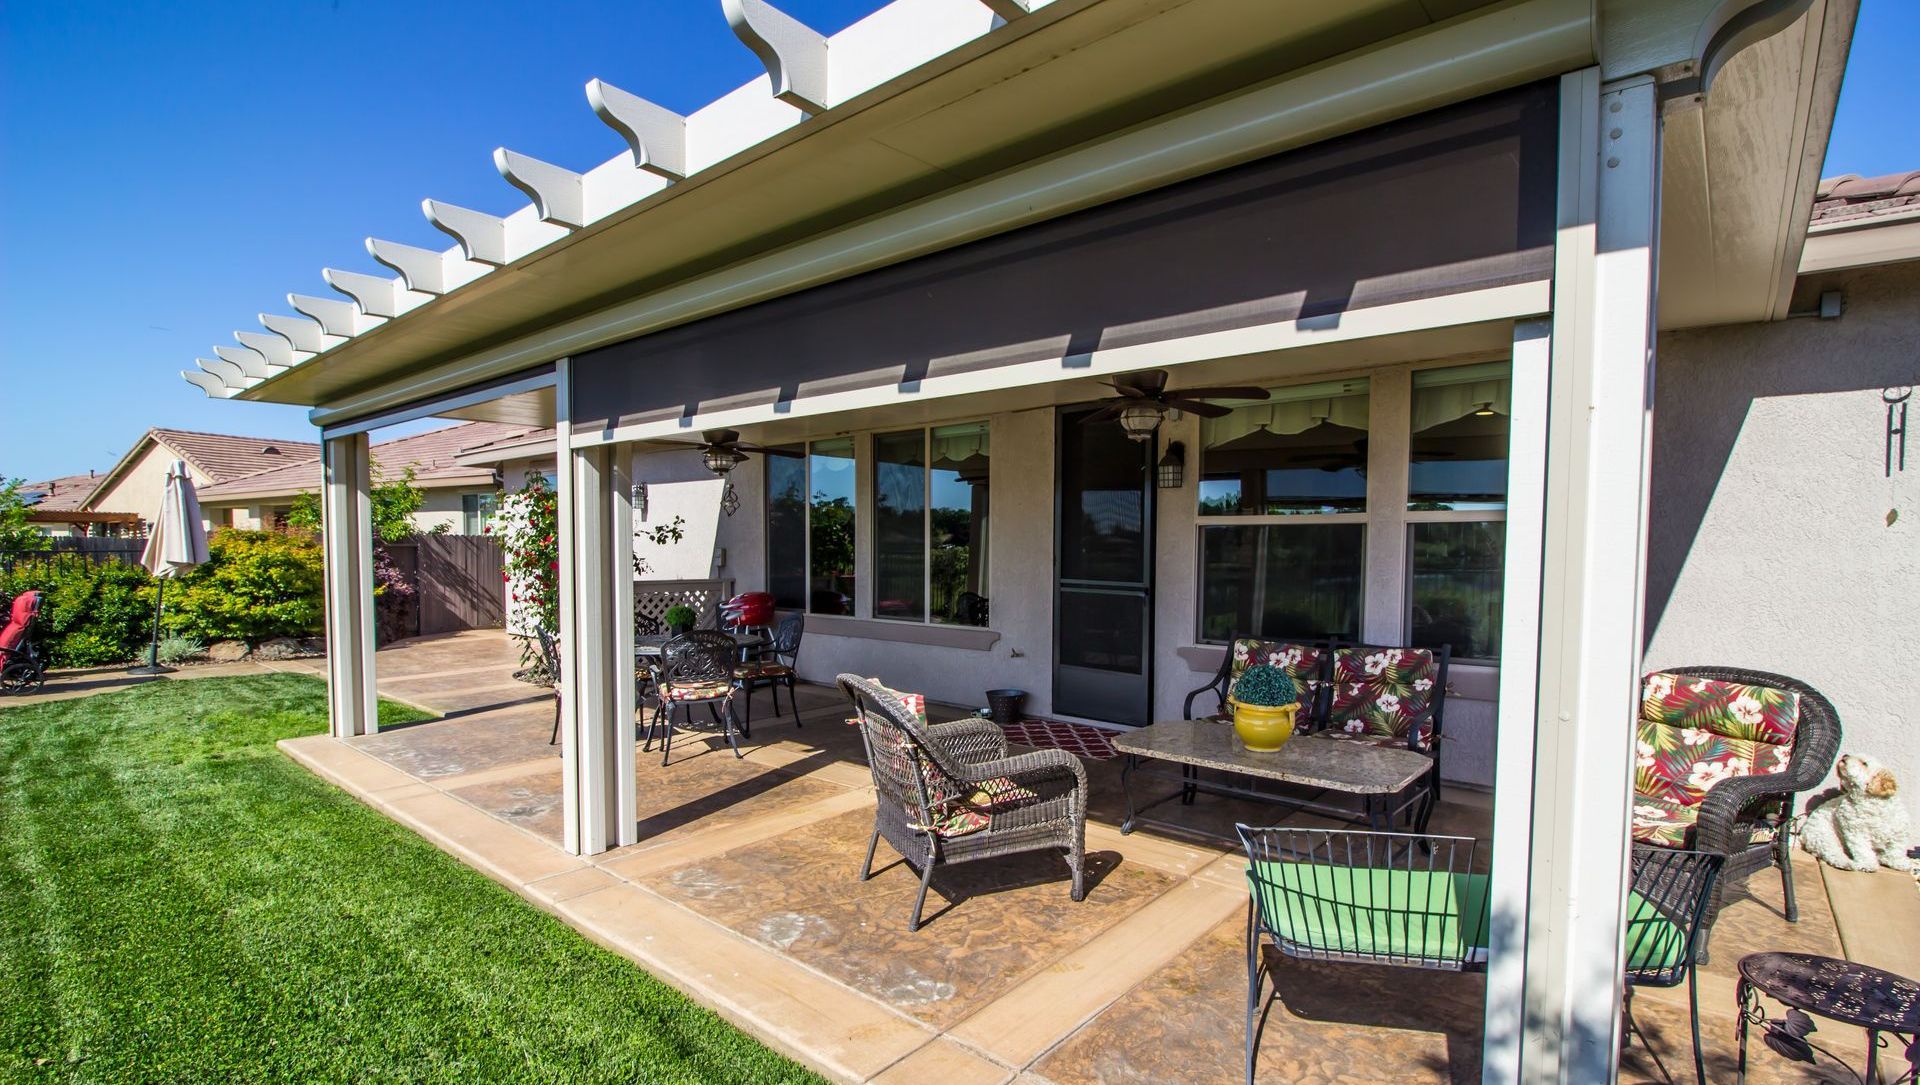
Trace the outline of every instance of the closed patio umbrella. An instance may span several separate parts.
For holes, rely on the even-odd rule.
[[[153,632],[148,663],[129,669],[132,674],[169,674],[174,669],[161,666],[157,658],[165,582],[208,561],[207,541],[196,492],[184,460],[176,460],[169,472],[160,510],[153,522],[140,562],[158,582]]]

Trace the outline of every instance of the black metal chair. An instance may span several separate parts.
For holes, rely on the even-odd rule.
[[[739,648],[731,635],[715,630],[694,630],[669,640],[663,647],[654,678],[655,707],[645,727],[642,750],[649,751],[656,727],[664,727],[662,765],[667,765],[674,731],[674,709],[686,708],[688,727],[692,726],[691,712],[694,705],[705,705],[737,758],[743,756],[736,733],[733,697],[740,687],[734,675]]]
[[[752,693],[763,684],[772,691],[774,713],[779,714],[778,694],[783,685],[788,692],[790,708],[797,728],[803,726],[797,702],[797,657],[804,631],[805,614],[796,612],[781,620],[771,640],[756,657],[739,665],[733,674],[743,688],[743,722],[750,727],[752,708]]]
[[[860,875],[862,882],[870,878],[877,844],[883,836],[909,865],[919,867],[920,885],[908,929],[918,931],[934,867],[1037,850],[1062,849],[1071,872],[1071,896],[1076,903],[1085,897],[1084,860],[1088,783],[1079,758],[1058,748],[1008,756],[1005,732],[988,720],[973,719],[935,725],[926,724],[922,697],[910,708],[907,698],[868,679],[844,673],[837,680],[856,712],[876,793],[875,824]]]
[[[1632,1017],[1632,991],[1639,986],[1669,988],[1687,983],[1696,1085],[1705,1085],[1703,1050],[1701,1046],[1697,988],[1697,963],[1705,944],[1704,923],[1725,856],[1717,853],[1669,849],[1636,844],[1632,858],[1632,883],[1627,906],[1625,946],[1626,997],[1622,1008],[1628,1038],[1637,1034],[1666,1081],[1673,1081],[1661,1057]]]
[[[1247,667],[1259,663],[1273,663],[1282,667],[1296,684],[1301,706],[1296,725],[1304,730],[1316,729],[1324,721],[1332,661],[1332,643],[1324,640],[1292,640],[1238,635],[1230,639],[1227,651],[1218,670],[1208,682],[1187,694],[1183,707],[1183,717],[1193,719],[1195,702],[1211,692],[1214,705],[1211,715],[1225,718],[1233,684]]]
[[[1489,919],[1489,876],[1477,868],[1478,842],[1473,838],[1385,832],[1254,827],[1236,825],[1248,857],[1249,900],[1246,951],[1247,978],[1245,1052],[1246,1082],[1254,1081],[1259,1036],[1268,1010],[1279,994],[1277,981],[1272,996],[1262,997],[1272,967],[1267,950],[1302,959],[1456,972],[1481,971],[1486,968]]]
[[[561,676],[559,648],[552,632],[540,627],[537,631],[537,644],[542,664],[551,678],[554,695],[554,723],[549,745],[557,744],[561,728],[563,690]]]

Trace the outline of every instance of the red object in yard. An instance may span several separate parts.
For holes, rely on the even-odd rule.
[[[774,620],[775,600],[772,594],[765,592],[750,592],[738,595],[726,601],[721,608],[722,624],[735,628],[772,626]]]
[[[4,628],[0,630],[0,652],[17,650],[26,639],[33,620],[41,606],[41,593],[37,591],[26,591],[15,598],[10,609],[9,619]]]

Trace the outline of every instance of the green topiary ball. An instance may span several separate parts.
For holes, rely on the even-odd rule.
[[[1269,664],[1260,664],[1248,668],[1237,681],[1232,692],[1233,699],[1240,703],[1252,706],[1277,707],[1295,703],[1297,699],[1297,689],[1292,679],[1282,668]]]

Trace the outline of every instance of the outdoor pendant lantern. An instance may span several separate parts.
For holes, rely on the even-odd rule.
[[[1157,403],[1143,403],[1127,406],[1119,415],[1118,422],[1131,440],[1142,442],[1149,440],[1158,428],[1165,414],[1165,408]]]
[[[1184,446],[1182,442],[1174,441],[1168,444],[1164,453],[1157,466],[1157,486],[1161,489],[1179,489],[1183,484]]]
[[[746,459],[745,455],[734,448],[723,446],[715,446],[702,451],[703,466],[718,476],[725,478],[732,470]]]

